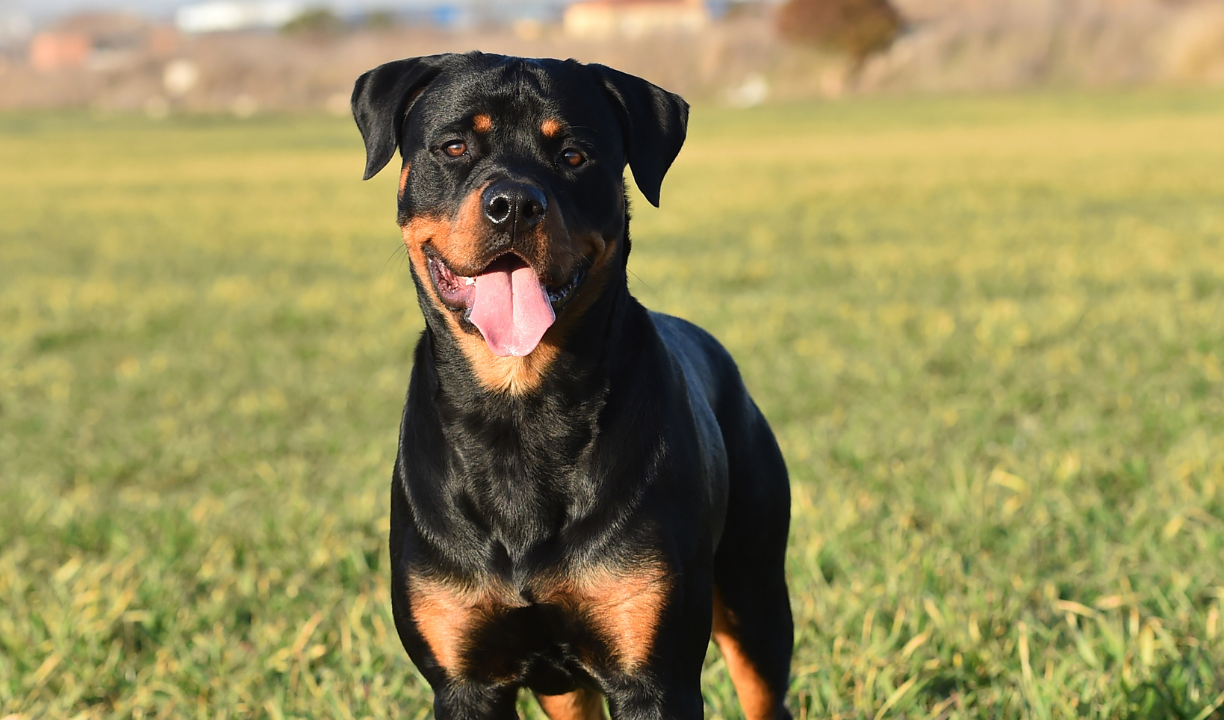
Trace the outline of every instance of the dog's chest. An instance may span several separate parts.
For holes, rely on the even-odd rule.
[[[537,576],[520,591],[494,579],[474,586],[426,577],[410,577],[409,592],[413,622],[435,658],[449,676],[491,682],[523,681],[540,672],[566,668],[594,674],[631,673],[649,657],[671,585],[671,576],[663,564],[650,562],[601,566],[587,570]]]

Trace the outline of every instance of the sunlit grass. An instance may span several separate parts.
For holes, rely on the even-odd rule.
[[[647,305],[701,322],[729,346],[784,446],[795,486],[790,572],[798,635],[791,703],[798,717],[1207,717],[1224,703],[1224,140],[1224,94],[1152,93],[870,101],[733,111],[697,108],[690,141],[664,186],[662,211],[636,201],[631,287]],[[59,717],[427,717],[429,693],[401,650],[390,620],[385,543],[389,474],[412,345],[421,324],[394,225],[394,172],[362,185],[363,152],[351,122],[320,118],[136,120],[54,116],[0,116],[0,712]],[[705,693],[710,717],[741,718],[718,654],[711,652]]]

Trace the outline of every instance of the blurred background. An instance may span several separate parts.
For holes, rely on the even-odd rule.
[[[797,719],[1221,718],[1224,690],[1224,0],[586,0],[402,0],[0,0],[0,718],[429,718],[432,694],[401,648],[390,612],[388,486],[413,346],[423,328],[396,220],[396,172],[360,182],[365,152],[347,105],[357,74],[395,57],[474,49],[605,62],[681,93],[693,103],[688,138],[653,208],[627,183],[634,214],[629,289],[648,307],[697,321],[727,346],[778,438],[790,471],[793,499],[788,571],[797,638],[789,702]],[[707,718],[742,719],[722,658],[711,650],[702,679]],[[525,695],[522,715],[542,717]]]
[[[856,93],[1003,90],[1051,86],[1105,87],[1149,83],[1224,83],[1224,4],[1217,0],[839,0],[832,2],[761,0],[333,0],[0,0],[0,108],[73,107],[101,110],[142,110],[155,116],[178,111],[224,111],[242,115],[283,109],[344,112],[352,77],[378,63],[403,56],[474,49],[530,56],[570,57],[609,64],[650,79],[695,100],[739,105]]]

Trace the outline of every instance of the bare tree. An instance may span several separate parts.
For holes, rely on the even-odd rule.
[[[849,55],[856,71],[870,54],[884,50],[894,41],[902,26],[901,16],[888,0],[790,0],[780,9],[777,19],[779,33],[785,39],[798,44],[805,44]]]

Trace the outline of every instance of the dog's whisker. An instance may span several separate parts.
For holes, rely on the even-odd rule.
[[[655,288],[645,281],[642,277],[632,270],[627,268],[627,273],[631,275],[643,286],[652,293],[656,293]]]

